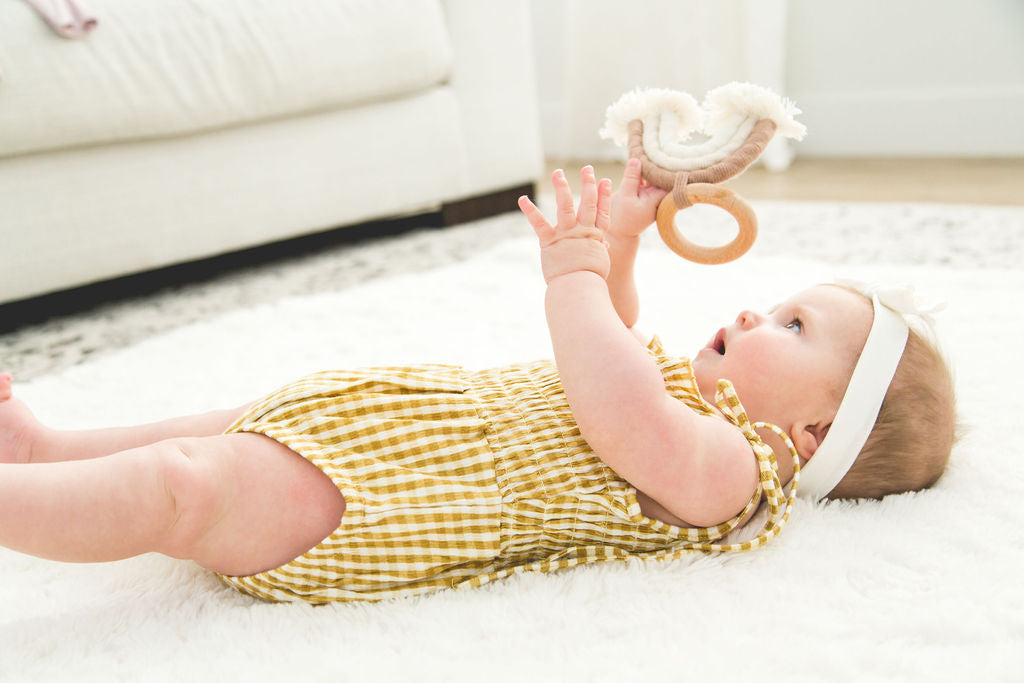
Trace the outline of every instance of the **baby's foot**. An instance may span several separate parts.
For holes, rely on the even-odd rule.
[[[30,461],[33,447],[43,436],[45,429],[32,414],[24,403],[13,397],[12,386],[12,376],[8,373],[0,373],[0,463],[26,463]]]

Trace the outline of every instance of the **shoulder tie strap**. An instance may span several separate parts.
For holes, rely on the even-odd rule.
[[[717,385],[715,403],[724,416],[741,430],[753,449],[758,462],[761,488],[769,509],[768,519],[757,537],[747,543],[718,545],[707,550],[748,550],[765,544],[779,534],[788,519],[795,500],[799,481],[800,463],[796,448],[788,434],[776,425],[764,422],[751,423],[731,382],[720,378]],[[793,485],[788,499],[778,473],[778,464],[774,451],[764,443],[755,430],[762,428],[769,429],[778,435],[786,444],[794,463]]]

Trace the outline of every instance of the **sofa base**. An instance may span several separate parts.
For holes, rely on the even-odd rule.
[[[101,305],[155,293],[164,288],[207,280],[229,272],[321,251],[326,248],[367,239],[396,235],[416,229],[446,227],[517,210],[516,200],[523,194],[535,195],[535,184],[525,184],[446,204],[436,210],[398,218],[378,220],[336,228],[205,258],[132,274],[16,301],[0,304],[0,335],[56,317],[82,312]]]
[[[444,204],[439,212],[442,225],[446,227],[508,212],[518,210],[517,199],[524,194],[534,196],[536,187],[533,183],[522,185]]]

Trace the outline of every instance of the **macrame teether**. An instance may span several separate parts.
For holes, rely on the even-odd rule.
[[[774,134],[801,140],[807,130],[792,117],[800,112],[793,103],[762,87],[744,83],[731,83],[710,91],[701,106],[687,93],[661,89],[637,90],[625,94],[607,110],[606,124],[600,135],[628,148],[629,157],[641,159],[643,177],[648,183],[669,191],[659,206],[657,216],[658,233],[671,249],[685,258],[699,263],[716,264],[734,260],[749,250],[757,236],[757,219],[751,207],[737,194],[716,184],[737,176],[757,159]],[[714,204],[729,212],[737,221],[739,228],[736,238],[727,244],[717,247],[700,246],[684,237],[675,224],[675,213],[696,203]]]

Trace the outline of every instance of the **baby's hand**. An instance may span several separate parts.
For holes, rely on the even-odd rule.
[[[611,221],[609,232],[612,236],[631,237],[638,236],[656,220],[657,208],[667,191],[642,181],[640,159],[632,158],[627,163],[621,184],[611,197]]]
[[[546,282],[568,273],[585,270],[596,273],[603,278],[607,278],[610,267],[607,243],[603,236],[608,228],[611,186],[611,181],[603,178],[598,185],[592,167],[586,166],[581,171],[582,187],[578,212],[575,208],[571,190],[563,172],[559,169],[551,176],[556,196],[557,222],[553,228],[529,198],[524,195],[519,200],[519,206],[534,229],[540,241],[542,270]]]

